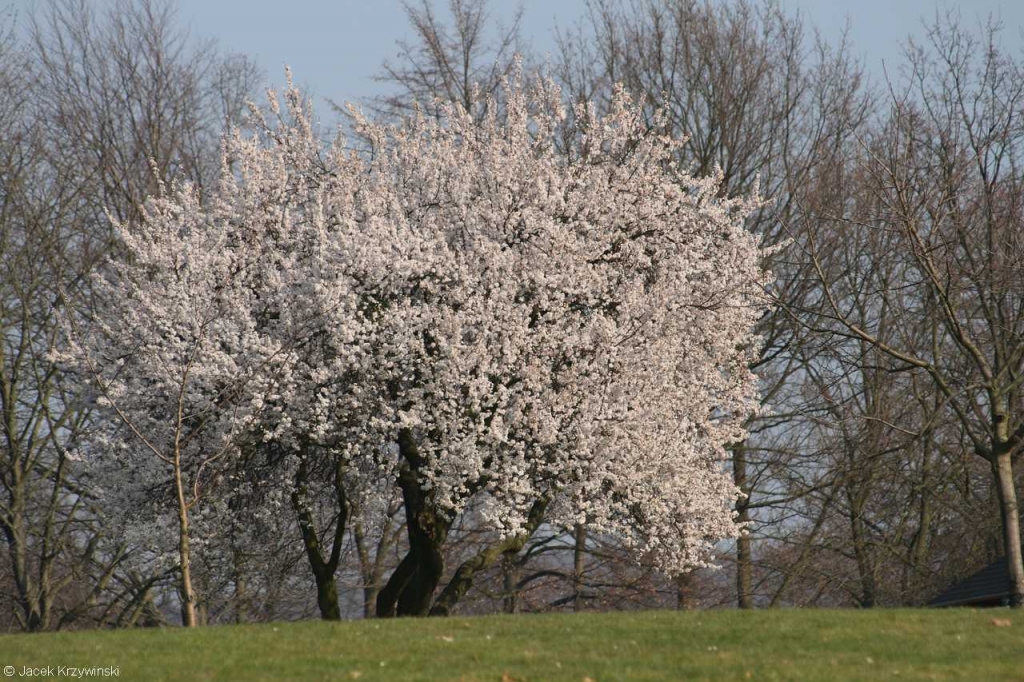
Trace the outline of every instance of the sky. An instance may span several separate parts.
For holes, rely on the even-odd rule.
[[[281,84],[285,65],[290,66],[299,85],[318,96],[338,102],[355,101],[384,92],[386,86],[371,79],[385,59],[397,54],[396,41],[411,36],[400,0],[177,0],[179,18],[196,35],[215,38],[224,52],[241,52],[254,57],[263,69],[270,84]],[[829,40],[834,42],[848,22],[854,52],[863,59],[869,73],[881,77],[884,63],[890,72],[901,59],[901,45],[908,35],[922,34],[922,20],[947,7],[959,10],[966,21],[975,22],[993,16],[1006,23],[1006,40],[1017,46],[1024,45],[1024,0],[972,0],[965,2],[931,0],[779,0],[786,12],[799,12]],[[540,55],[554,51],[553,28],[570,26],[586,13],[587,0],[524,0],[523,34],[529,46]],[[11,5],[22,17],[39,4],[39,0],[0,0],[0,8]],[[515,0],[490,0],[495,17],[510,17],[516,5]],[[442,8],[448,0],[434,0],[434,4]],[[106,0],[88,0],[102,6]]]

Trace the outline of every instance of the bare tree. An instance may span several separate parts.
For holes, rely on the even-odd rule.
[[[884,124],[865,145],[859,164],[864,189],[857,203],[826,217],[830,230],[873,235],[884,247],[854,256],[828,248],[812,234],[804,244],[823,291],[814,313],[833,322],[832,334],[865,342],[886,358],[885,372],[919,374],[932,382],[942,414],[958,425],[970,450],[990,466],[1002,525],[1002,542],[1010,577],[1010,604],[1016,608],[1024,605],[1024,567],[1021,562],[1020,518],[1013,467],[1024,442],[1020,381],[1024,351],[1024,320],[1019,275],[1022,265],[1021,179],[1020,169],[1023,135],[1020,106],[1024,92],[1022,64],[999,50],[999,26],[990,23],[979,34],[964,29],[953,14],[936,19],[923,46],[910,43],[906,75],[890,91],[890,112]]]
[[[0,116],[6,123],[0,131],[0,303],[0,435],[0,517],[14,597],[16,626],[30,631],[71,626],[97,605],[125,550],[106,542],[99,527],[99,512],[91,489],[77,476],[74,451],[90,417],[80,406],[75,392],[48,357],[57,337],[54,308],[61,286],[74,286],[94,264],[99,248],[80,221],[78,189],[63,168],[52,163],[54,151],[39,124],[37,73],[31,52],[16,43],[12,33],[0,29],[0,92],[4,93]]]
[[[210,40],[196,40],[176,24],[174,5],[170,0],[114,0],[102,14],[86,0],[49,0],[31,20],[31,40],[39,85],[39,124],[61,154],[61,162],[82,189],[80,200],[95,213],[95,221],[105,223],[107,210],[120,220],[133,220],[146,197],[157,193],[159,183],[185,178],[202,185],[213,180],[219,166],[219,138],[228,127],[239,122],[261,74],[250,61],[239,55],[221,56]]]
[[[3,444],[0,448],[0,525],[4,532],[17,628],[36,630],[117,618],[119,610],[149,603],[143,596],[162,581],[132,580],[119,567],[132,548],[115,542],[103,529],[105,512],[76,459],[78,439],[92,424],[93,416],[82,406],[79,385],[48,358],[57,340],[56,310],[62,300],[88,303],[88,276],[112,247],[111,232],[105,211],[130,220],[159,175],[163,179],[188,178],[202,182],[219,161],[218,135],[236,117],[257,73],[244,58],[221,58],[206,45],[191,47],[186,34],[174,26],[172,6],[156,2],[119,2],[100,18],[89,3],[54,0],[28,19],[28,40],[19,41],[13,29],[0,31],[0,117],[5,121],[0,134],[0,337],[0,404],[3,414]]]
[[[380,114],[387,116],[407,115],[416,106],[433,115],[440,114],[434,101],[459,103],[468,110],[473,109],[474,89],[488,97],[499,97],[502,80],[509,76],[522,49],[520,26],[523,10],[521,6],[517,7],[507,25],[493,20],[488,0],[448,0],[449,22],[440,16],[431,0],[422,0],[418,3],[403,0],[403,6],[414,35],[413,41],[398,41],[398,54],[395,59],[386,61],[377,80],[396,87],[397,93],[371,100],[371,107]]]

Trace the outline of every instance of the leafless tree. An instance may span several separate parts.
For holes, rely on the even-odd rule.
[[[1002,525],[1002,543],[1010,577],[1010,604],[1019,608],[1024,602],[1024,567],[1021,563],[1020,518],[1013,467],[1024,442],[1020,381],[1024,351],[1024,320],[1020,279],[1022,235],[1021,204],[1022,99],[1024,88],[1022,64],[999,49],[999,25],[989,24],[978,33],[965,29],[953,13],[933,22],[923,45],[909,44],[907,72],[890,87],[889,112],[857,157],[861,190],[856,202],[823,217],[825,230],[879,243],[879,248],[853,255],[810,233],[804,245],[822,291],[813,312],[822,320],[831,320],[831,335],[868,344],[889,376],[909,374],[930,380],[942,418],[957,424],[966,449],[989,465]]]
[[[487,0],[448,0],[448,21],[438,13],[432,0],[403,0],[403,6],[415,37],[410,41],[398,41],[398,55],[385,63],[376,79],[395,87],[396,93],[371,100],[370,105],[379,115],[398,116],[409,114],[415,106],[433,115],[438,115],[436,101],[460,104],[471,110],[475,90],[485,96],[498,97],[502,80],[512,73],[517,57],[523,50],[520,27],[523,10],[521,6],[516,7],[507,25],[495,20]]]
[[[4,29],[0,43],[0,208],[0,377],[3,443],[0,447],[0,519],[16,606],[16,627],[34,630],[123,617],[130,604],[149,604],[143,596],[161,582],[119,573],[122,558],[132,550],[103,532],[103,509],[94,494],[94,486],[75,461],[77,444],[93,418],[82,405],[78,383],[49,361],[49,352],[58,339],[57,309],[64,304],[88,305],[88,278],[114,244],[106,211],[130,221],[157,180],[186,179],[205,183],[219,162],[219,134],[237,117],[257,75],[250,62],[238,57],[221,58],[209,45],[194,46],[175,24],[172,5],[155,1],[117,2],[99,17],[93,4],[71,0],[53,0],[27,18],[27,39]]]

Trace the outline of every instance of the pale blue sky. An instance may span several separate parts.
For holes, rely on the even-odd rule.
[[[223,50],[242,52],[255,57],[273,84],[283,81],[283,65],[290,65],[298,83],[320,96],[341,102],[356,100],[381,92],[382,86],[372,80],[383,60],[396,54],[396,41],[409,33],[400,0],[178,0],[179,17],[195,34],[217,38]],[[852,43],[871,73],[881,75],[883,59],[890,67],[900,59],[900,43],[910,34],[921,34],[921,19],[945,7],[958,8],[966,20],[974,22],[993,15],[1005,21],[1007,42],[1020,46],[1024,27],[1024,0],[971,0],[967,2],[948,2],[940,0],[780,0],[787,11],[799,11],[829,39],[836,38],[849,18]],[[524,0],[524,37],[540,55],[554,48],[553,26],[569,26],[586,12],[586,0]],[[39,0],[0,0],[0,8],[12,5],[23,17]],[[496,16],[510,16],[516,0],[492,0],[491,5]],[[434,0],[438,8],[447,5],[447,0]],[[90,0],[101,7],[106,0]]]

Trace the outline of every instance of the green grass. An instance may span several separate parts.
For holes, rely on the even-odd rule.
[[[481,680],[746,680],[1024,680],[1024,618],[1006,611],[926,610],[828,611],[820,610],[778,611],[653,612],[588,615],[558,615],[323,623],[319,622],[182,629],[84,632],[0,637],[0,681],[6,665],[16,667],[15,680],[23,667],[92,666],[119,666],[121,680]],[[1010,627],[993,626],[992,618],[1012,620]]]

